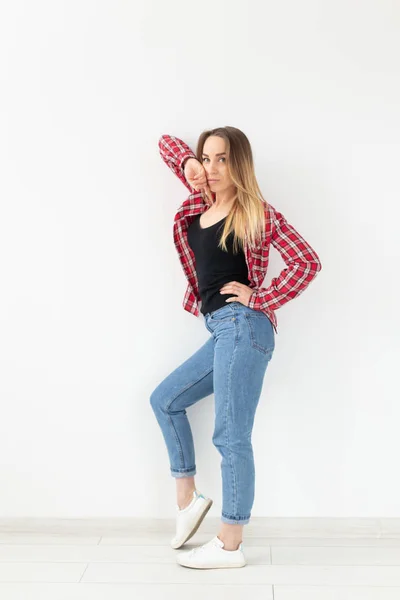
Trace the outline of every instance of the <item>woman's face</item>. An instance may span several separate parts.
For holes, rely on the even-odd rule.
[[[204,143],[202,157],[202,164],[205,170],[210,190],[217,193],[228,190],[234,192],[235,187],[228,173],[227,163],[228,157],[226,153],[225,140],[218,136],[209,136]]]

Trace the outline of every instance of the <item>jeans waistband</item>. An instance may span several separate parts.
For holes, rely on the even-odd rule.
[[[227,302],[226,306],[223,306],[213,311],[209,312],[205,314],[205,318],[219,314],[223,312],[221,311],[229,311],[236,312],[241,311],[254,312],[254,310],[237,301],[233,301],[228,303]]]

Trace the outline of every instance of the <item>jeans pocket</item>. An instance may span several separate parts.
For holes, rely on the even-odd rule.
[[[213,330],[210,327],[208,323],[207,318],[204,319],[204,324],[206,328],[209,332],[211,334],[213,334]]]
[[[233,316],[233,312],[232,307],[228,305],[222,307],[210,313],[209,318],[211,322],[216,322],[227,321],[231,320]]]
[[[272,355],[275,347],[275,336],[273,326],[270,320],[264,313],[256,312],[253,314],[245,312],[244,316],[248,326],[251,345],[263,354],[268,354]]]

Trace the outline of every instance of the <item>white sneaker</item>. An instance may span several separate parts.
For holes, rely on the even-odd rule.
[[[247,563],[243,551],[242,542],[238,549],[234,551],[223,550],[224,544],[216,535],[212,540],[203,545],[186,552],[182,552],[177,555],[177,562],[182,566],[201,569],[244,567]]]
[[[210,498],[207,498],[196,490],[194,490],[192,500],[188,506],[181,510],[176,505],[176,533],[174,537],[171,541],[171,547],[175,549],[179,548],[195,534],[200,525],[210,508],[213,502]]]

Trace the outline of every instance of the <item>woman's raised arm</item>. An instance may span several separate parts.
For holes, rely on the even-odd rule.
[[[184,171],[184,164],[187,158],[192,158],[197,159],[195,154],[185,142],[174,136],[165,134],[160,137],[158,145],[161,157],[167,165],[189,190],[192,194],[195,191],[185,178]]]

